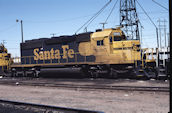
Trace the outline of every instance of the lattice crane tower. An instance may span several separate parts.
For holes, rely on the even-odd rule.
[[[138,16],[136,10],[136,3],[135,1],[137,0],[120,0],[120,26],[123,26],[123,29],[125,33],[128,38],[133,39],[140,40],[139,30],[139,26],[138,25],[139,21]]]

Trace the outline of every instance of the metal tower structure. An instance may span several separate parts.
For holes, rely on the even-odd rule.
[[[139,21],[138,16],[136,10],[136,3],[135,1],[137,0],[120,0],[120,26],[123,26],[124,31],[127,37],[131,39],[141,40],[140,39],[139,31],[139,27],[138,25]]]

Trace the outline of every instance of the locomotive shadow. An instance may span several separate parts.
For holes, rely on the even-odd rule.
[[[137,79],[129,79],[128,76],[124,75],[119,75],[118,78],[108,78],[108,75],[105,74],[105,75],[100,76],[96,78],[83,77],[81,72],[80,69],[81,68],[51,68],[47,69],[41,69],[40,77],[43,78],[59,78],[57,79],[61,78],[64,79],[62,78],[75,79],[80,79],[99,80],[106,79],[108,80],[107,82],[108,84],[109,80],[111,80],[114,82],[117,82],[123,80],[127,80],[127,79],[131,81],[133,80],[134,81]],[[103,81],[105,82],[107,81]]]
[[[40,77],[45,78],[76,78],[74,79],[78,78],[82,78],[81,74],[80,69],[74,68],[50,68],[48,69],[41,69]]]
[[[80,85],[78,84],[95,85],[106,85],[121,84],[132,83],[130,84],[136,83],[140,80],[133,79],[128,79],[128,78],[123,76],[118,78],[112,79],[110,79],[105,77],[93,78],[85,78],[81,76],[81,73],[79,69],[69,68],[59,68],[61,69],[57,68],[59,69],[47,69],[41,70],[41,74],[40,78],[43,78],[43,80],[48,80],[48,82],[53,82],[51,83],[57,82],[59,84],[63,84],[67,83],[71,84],[75,85],[73,84]],[[148,82],[150,81],[145,80],[141,80],[142,81]],[[152,82],[154,82],[153,80]]]

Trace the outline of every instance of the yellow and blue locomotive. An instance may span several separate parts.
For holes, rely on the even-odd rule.
[[[34,76],[38,76],[41,68],[45,68],[52,67],[56,68],[59,67],[77,67],[81,68],[82,75],[96,77],[101,75],[111,77],[116,77],[121,74],[127,73],[126,76],[129,76],[129,73],[131,73],[131,77],[140,76],[140,75],[150,77],[147,72],[144,71],[146,67],[147,63],[143,53],[140,48],[140,40],[128,40],[122,30],[118,27],[119,28],[115,28],[100,30],[96,30],[96,32],[88,32],[75,35],[67,36],[63,36],[47,38],[35,39],[31,40],[27,40],[23,43],[21,43],[21,63],[19,64],[12,65],[12,75],[17,76],[17,72],[22,72],[24,76],[27,76],[27,72],[33,72]],[[152,66],[155,62],[153,59],[150,64],[154,69],[155,65]]]
[[[10,65],[12,64],[11,55],[12,54],[9,54],[7,50],[3,44],[0,44],[0,75],[3,75],[10,70]]]

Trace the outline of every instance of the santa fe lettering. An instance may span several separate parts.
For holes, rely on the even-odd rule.
[[[60,50],[58,49],[54,50],[54,48],[50,48],[52,49],[49,51],[43,51],[39,50],[39,48],[34,49],[33,54],[34,52],[34,60],[43,60],[58,59],[62,59],[60,58],[67,59],[69,57],[70,58],[74,58],[74,50],[73,49],[69,49],[69,45],[64,45],[62,46],[63,52],[62,57],[60,54]]]

